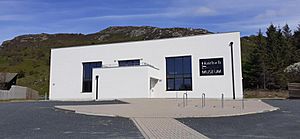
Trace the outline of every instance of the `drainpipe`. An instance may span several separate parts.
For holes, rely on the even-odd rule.
[[[232,80],[233,94],[233,99],[235,99],[235,87],[234,72],[234,67],[233,52],[233,42],[230,42],[229,45],[231,49],[231,60],[232,74]]]
[[[98,100],[98,82],[99,76],[97,74],[96,79],[96,100]]]

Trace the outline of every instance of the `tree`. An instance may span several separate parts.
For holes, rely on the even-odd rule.
[[[263,89],[266,89],[266,63],[265,65],[267,58],[266,60],[267,54],[266,46],[265,42],[265,38],[262,33],[261,30],[260,28],[258,34],[256,43],[258,47],[257,53],[258,51],[259,55],[258,56],[260,68],[261,70],[260,79],[262,86]]]
[[[288,55],[289,51],[287,47],[285,42],[285,38],[282,31],[280,27],[275,27],[272,23],[267,29],[267,33],[266,31],[267,37],[266,41],[267,57],[266,65],[267,69],[268,85],[270,89],[277,89],[286,87],[286,78],[283,71],[285,66],[289,65],[289,60],[287,55]]]
[[[293,45],[294,45],[296,50],[295,51],[295,58],[294,56],[295,60],[295,61],[299,62],[300,60],[300,24],[299,24],[296,31],[294,31],[293,40]]]
[[[284,53],[283,53],[284,55],[283,56],[286,61],[285,62],[285,66],[289,65],[296,62],[296,48],[294,44],[293,43],[293,36],[292,31],[289,27],[287,23],[282,29],[283,36],[284,38],[283,47]]]
[[[292,31],[287,23],[284,27],[283,25],[282,32],[285,38],[290,39],[292,39],[293,36]]]
[[[266,33],[267,37],[266,38],[266,64],[266,73],[267,83],[269,88],[272,87],[273,89],[274,84],[273,84],[275,79],[272,77],[274,77],[273,74],[276,70],[275,68],[278,63],[276,62],[278,61],[277,58],[276,51],[275,53],[277,46],[278,42],[277,37],[277,29],[272,23],[267,29]]]
[[[243,72],[244,76],[244,80],[247,87],[252,88],[260,88],[260,84],[261,80],[260,79],[262,71],[260,57],[259,48],[260,47],[256,46],[252,49],[254,50],[250,53],[248,58],[244,65],[243,69],[245,70]]]

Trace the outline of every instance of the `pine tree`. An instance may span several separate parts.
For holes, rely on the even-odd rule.
[[[295,51],[295,55],[294,53],[295,57],[295,61],[298,62],[300,62],[300,24],[299,24],[296,31],[294,31],[293,40],[293,45],[294,45],[296,50]]]
[[[283,54],[284,54],[283,56],[286,61],[285,62],[285,67],[291,64],[297,62],[294,60],[296,60],[295,56],[296,48],[293,44],[293,36],[292,31],[289,27],[287,23],[282,29],[282,31],[284,39],[284,50],[285,50]]]
[[[245,63],[244,68],[243,66],[244,72],[244,79],[246,82],[248,87],[255,88],[260,88],[261,76],[261,70],[262,72],[260,61],[261,63],[259,56],[260,58],[259,47],[257,46],[255,46],[250,54],[248,59]]]
[[[267,33],[267,48],[266,46],[267,52],[267,59],[266,63],[267,69],[267,74],[269,87],[272,89],[276,89],[283,88],[286,86],[286,79],[283,71],[287,64],[287,56],[288,51],[286,47],[284,36],[282,31],[280,27],[275,27],[272,23],[267,30],[266,35]]]
[[[261,31],[261,30],[260,28],[257,36],[257,40],[256,43],[258,47],[258,51],[257,49],[258,55],[259,63],[258,63],[260,67],[261,71],[260,78],[259,76],[260,83],[263,89],[266,89],[266,63],[265,65],[266,61],[267,53],[265,41],[265,37],[263,35]]]
[[[283,30],[282,32],[285,38],[290,39],[292,39],[293,36],[292,31],[287,23],[284,27],[283,25],[282,31]]]
[[[272,89],[273,87],[275,82],[274,73],[276,70],[277,60],[276,52],[275,52],[277,47],[275,46],[278,44],[277,35],[277,28],[272,24],[267,28],[266,35],[267,35],[266,40],[266,64],[266,81],[269,88],[272,84]]]

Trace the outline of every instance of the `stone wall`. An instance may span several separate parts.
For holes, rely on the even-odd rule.
[[[39,98],[38,91],[33,90],[33,89],[26,87],[18,86],[14,85],[9,89],[11,90],[0,90],[0,100],[18,99],[37,99]]]

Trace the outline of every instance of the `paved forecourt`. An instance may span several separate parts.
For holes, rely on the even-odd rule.
[[[276,110],[277,108],[271,106],[259,100],[252,99],[241,101],[243,100],[228,100],[222,101],[214,99],[209,99],[204,102],[200,99],[190,99],[186,101],[179,99],[121,99],[125,102],[128,102],[128,104],[101,105],[88,105],[80,106],[76,105],[66,106],[56,106],[57,108],[75,111],[77,113],[85,114],[89,115],[110,116],[118,116],[131,118],[134,122],[145,138],[170,138],[174,139],[189,138],[207,138],[207,137],[191,128],[172,118],[197,117],[216,117],[225,116],[242,115]]]
[[[205,101],[205,105],[202,105],[201,99],[190,99],[184,104],[182,99],[121,99],[121,101],[128,102],[128,104],[97,105],[81,105],[59,106],[55,106],[57,108],[75,111],[77,113],[92,115],[111,116],[129,117],[127,118],[136,117],[158,117],[173,118],[196,117],[212,117],[229,116],[250,114],[259,113],[269,111],[273,111],[279,109],[265,103],[260,100],[254,99],[241,100],[224,100],[223,105],[221,100],[212,99],[208,99]]]

